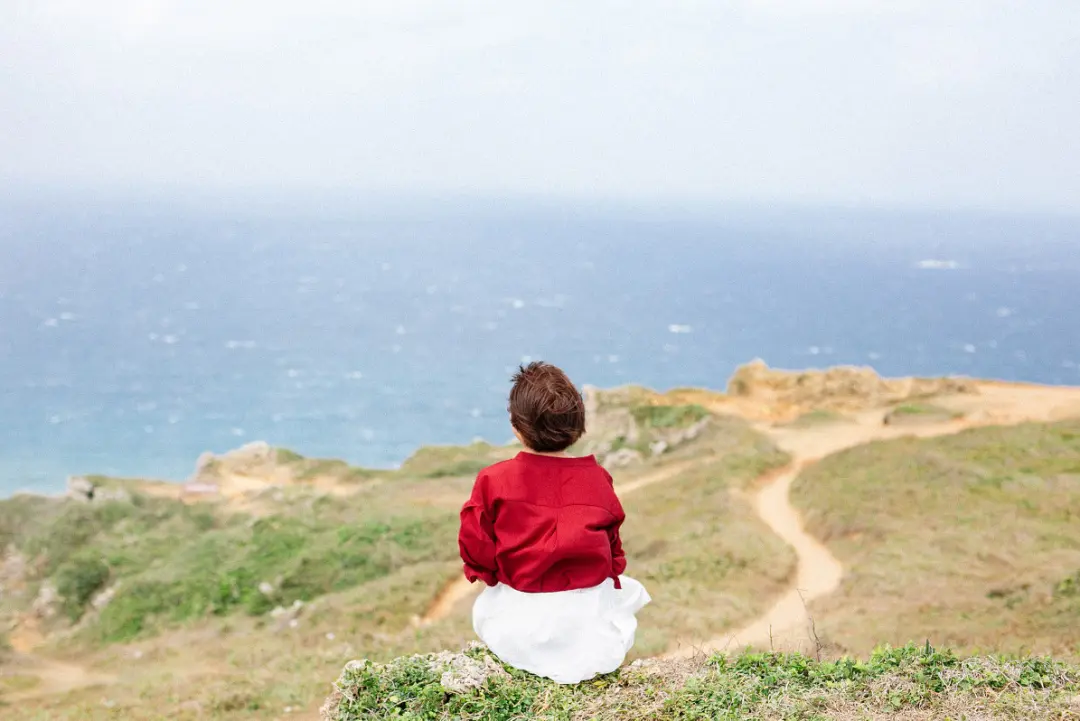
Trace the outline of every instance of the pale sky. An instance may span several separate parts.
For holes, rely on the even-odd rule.
[[[0,182],[11,187],[107,188],[282,189],[736,201],[744,200],[1080,211],[1080,0],[835,0],[575,1],[319,0],[3,0],[0,4]]]

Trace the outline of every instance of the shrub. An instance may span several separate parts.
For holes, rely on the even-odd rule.
[[[86,552],[72,557],[59,568],[55,575],[56,590],[63,600],[61,608],[72,622],[78,621],[83,615],[92,598],[108,581],[110,574],[110,568],[99,555],[91,552]]]
[[[303,456],[291,450],[282,448],[278,448],[276,451],[276,460],[278,464],[286,465],[300,462],[306,459]]]
[[[633,417],[638,424],[644,428],[653,429],[679,428],[691,425],[709,416],[710,412],[699,404],[670,406],[654,405],[635,406],[632,410]]]
[[[492,463],[482,459],[464,459],[444,466],[433,469],[424,474],[424,478],[432,478],[457,477],[474,476]]]

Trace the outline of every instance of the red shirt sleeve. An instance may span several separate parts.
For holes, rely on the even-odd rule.
[[[621,588],[620,577],[626,569],[626,560],[621,541],[620,530],[625,518],[625,513],[617,497],[611,511],[613,515],[613,520],[606,530],[611,549],[612,565],[612,575],[616,588]],[[614,482],[608,473],[608,481]]]
[[[459,547],[460,555],[464,565],[464,574],[471,583],[480,580],[489,586],[497,585],[496,574],[497,568],[493,516],[487,505],[485,489],[487,485],[486,478],[482,473],[477,479],[470,497],[463,507],[460,514]]]

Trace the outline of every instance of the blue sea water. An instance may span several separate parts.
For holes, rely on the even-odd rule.
[[[202,450],[222,451],[259,438],[313,456],[334,456],[373,466],[394,466],[421,444],[509,439],[504,407],[510,372],[523,359],[547,359],[564,366],[579,384],[723,387],[735,366],[759,356],[779,368],[869,363],[887,374],[955,374],[1080,385],[1080,219],[1066,217],[758,208],[701,212],[473,202],[390,210],[215,207],[142,201],[41,200],[0,203],[0,496],[22,489],[56,491],[68,474],[95,472],[182,480]]]

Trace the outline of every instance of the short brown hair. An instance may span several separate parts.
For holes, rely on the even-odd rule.
[[[512,425],[530,449],[540,452],[560,452],[573,445],[585,432],[585,406],[581,394],[562,370],[550,364],[542,362],[533,362],[520,367],[513,376],[508,408]]]

